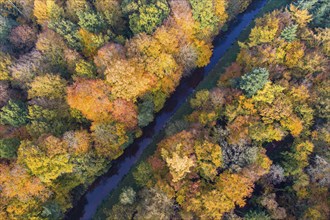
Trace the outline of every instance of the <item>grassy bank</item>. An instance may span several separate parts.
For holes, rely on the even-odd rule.
[[[239,51],[239,47],[237,42],[226,52],[226,53],[218,62],[216,65],[197,87],[196,91],[204,89],[209,89],[213,88],[216,84],[219,77],[230,64],[236,60],[237,55]],[[124,187],[130,186],[138,190],[138,187],[135,183],[132,173],[133,173],[136,167],[135,165],[131,170],[125,178],[120,182],[118,186],[99,207],[94,219],[99,220],[105,219],[106,215],[106,210],[110,210],[112,206],[118,202],[119,195]],[[257,17],[259,17],[266,13],[278,8],[282,7],[291,2],[290,0],[269,0],[262,10],[259,13]],[[146,148],[138,162],[138,163],[144,160],[154,152],[156,148],[157,143],[162,140],[165,134],[163,129],[159,134],[155,136],[152,143]],[[182,118],[186,115],[192,112],[192,110],[189,105],[189,102],[186,101],[173,116],[170,121],[174,121]],[[246,29],[242,31],[238,39],[238,41],[245,41],[248,37],[251,30],[254,25],[253,21]],[[191,98],[189,96],[188,100]]]

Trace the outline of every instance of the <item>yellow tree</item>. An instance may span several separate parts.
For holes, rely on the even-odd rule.
[[[0,52],[0,80],[9,80],[10,78],[10,73],[9,68],[12,64],[12,60],[9,54],[6,54],[2,52]]]
[[[47,74],[43,76],[38,76],[34,78],[33,82],[31,82],[30,87],[28,91],[28,98],[32,99],[33,98],[38,98],[43,97],[51,99],[60,99],[64,98],[65,94],[66,86],[66,81],[63,79],[58,75],[55,75]]]
[[[88,31],[82,28],[80,29],[79,29],[78,33],[80,37],[81,42],[83,46],[83,54],[89,57],[91,57],[96,54],[98,48],[99,48],[104,45],[108,38],[101,33],[102,34],[95,34]]]
[[[136,101],[136,99],[146,93],[155,84],[156,80],[152,75],[144,73],[142,69],[138,65],[137,63],[130,60],[121,59],[115,61],[112,65],[107,68],[105,72],[106,80],[110,85],[112,87],[111,91],[113,96],[117,98],[121,98],[130,101]]]
[[[251,47],[264,43],[268,43],[274,40],[276,36],[277,32],[279,28],[279,19],[275,16],[277,12],[273,12],[272,14],[267,14],[265,17],[256,19],[256,26],[252,29],[250,34],[249,37],[249,41],[248,45]]]
[[[26,165],[33,174],[39,177],[42,182],[49,185],[56,179],[62,175],[66,173],[72,173],[74,165],[70,160],[70,156],[68,152],[67,145],[61,140],[57,138],[52,136],[47,136],[49,137],[44,137],[36,143],[29,141],[25,141],[21,143],[18,153],[18,161]]]
[[[34,3],[34,9],[33,13],[36,18],[37,18],[37,22],[42,25],[43,25],[50,21],[50,19],[54,18],[58,18],[63,11],[63,9],[62,9],[57,5],[55,0],[35,0]]]
[[[77,109],[82,112],[87,119],[94,121],[106,121],[111,119],[111,114],[112,104],[109,99],[110,91],[110,87],[105,83],[101,80],[84,80],[82,79],[75,82],[72,86],[68,87],[67,92],[67,101],[71,108]]]
[[[227,172],[220,175],[214,187],[215,188],[210,187],[206,188],[202,193],[200,197],[196,197],[191,199],[187,208],[188,211],[192,211],[194,212],[203,219],[221,219],[224,214],[232,210],[237,206],[242,207],[246,204],[245,199],[250,196],[253,191],[254,184],[250,179],[245,177],[240,174],[234,174]]]
[[[289,8],[290,11],[292,15],[293,19],[294,20],[302,27],[306,26],[312,19],[312,15],[310,15],[307,9],[305,9],[301,10],[296,7],[292,4],[291,4]]]
[[[202,176],[213,181],[217,174],[218,174],[217,169],[221,166],[222,162],[222,153],[221,148],[218,144],[214,144],[206,140],[207,141],[205,141],[201,143],[196,143],[195,147],[195,151],[197,159],[198,169],[200,170],[201,176]]]
[[[0,192],[1,196],[11,199],[17,198],[22,201],[26,201],[34,197],[43,200],[47,199],[50,195],[50,192],[40,180],[39,178],[31,176],[25,168],[18,164],[14,164],[9,166],[4,165],[0,165],[0,182],[1,190]]]
[[[194,160],[190,158],[187,156],[180,156],[177,152],[173,152],[171,157],[168,156],[168,151],[167,153],[165,149],[162,149],[162,156],[165,161],[166,161],[167,165],[169,168],[173,179],[172,180],[173,182],[177,182],[184,178],[185,177],[187,173],[189,173],[191,168],[195,165]]]

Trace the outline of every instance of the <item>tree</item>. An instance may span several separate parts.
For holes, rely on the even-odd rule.
[[[215,35],[220,28],[224,23],[227,20],[228,16],[225,9],[226,9],[226,2],[222,0],[212,1],[214,0],[204,0],[200,1],[194,0],[189,0],[189,1],[191,5],[194,19],[198,22],[198,27],[199,31],[203,33],[202,36],[204,38],[208,38],[213,35]]]
[[[28,123],[27,113],[27,109],[24,103],[20,101],[15,101],[9,100],[8,104],[1,108],[0,115],[0,123],[2,124],[6,124],[11,125],[15,127],[18,127],[24,125]]]
[[[244,214],[244,219],[249,220],[271,220],[271,218],[266,212],[262,211],[254,210],[250,210],[245,216]]]
[[[73,153],[77,155],[87,154],[91,149],[92,147],[91,142],[92,144],[92,139],[90,133],[89,133],[85,130],[78,130],[74,131],[69,131],[63,134],[63,141],[68,145],[68,149],[70,153]]]
[[[77,14],[79,21],[78,23],[80,27],[81,27],[87,30],[88,31],[95,33],[101,32],[105,27],[106,25],[103,17],[100,13],[96,13],[92,11],[88,10],[86,11],[78,11]]]
[[[53,30],[64,38],[68,44],[68,45],[74,49],[78,50],[78,51],[82,49],[82,46],[80,42],[80,38],[78,34],[78,26],[76,25],[72,22],[68,20],[62,19],[58,20],[57,20],[50,22],[48,26]]]
[[[137,4],[133,1],[128,3],[129,4],[124,4],[124,10],[129,16],[129,23],[131,31],[135,34],[137,34],[141,32],[145,32],[151,35],[155,29],[166,19],[169,14],[170,10],[166,0],[153,0],[152,2],[148,3],[139,0]]]
[[[287,41],[290,42],[295,40],[297,35],[297,33],[298,25],[291,25],[289,26],[284,28],[282,32],[281,33],[281,37]]]
[[[298,66],[298,64],[302,62],[302,58],[304,57],[305,53],[305,47],[303,43],[297,41],[293,41],[288,43],[285,48],[286,52],[285,61],[285,66],[286,64],[289,68],[293,68],[297,66]]]
[[[309,165],[306,170],[311,180],[311,182],[319,184],[321,186],[328,186],[330,183],[330,176],[328,175],[330,171],[330,165],[325,159],[318,155],[316,155],[313,159],[312,164]]]
[[[91,127],[93,140],[95,141],[95,147],[98,154],[108,158],[115,159],[121,155],[123,151],[122,145],[123,146],[128,140],[128,136],[126,135],[125,128],[122,124],[109,122],[107,123],[93,123]]]
[[[43,64],[44,58],[41,53],[37,50],[32,50],[32,51],[21,56],[19,58],[10,68],[11,73],[13,81],[19,83],[20,87],[26,88],[28,83],[32,82],[34,77],[39,73],[39,74],[43,73],[43,71],[45,66]]]
[[[209,62],[212,55],[212,44],[204,42],[204,41],[197,40],[194,42],[194,46],[196,49],[198,56],[196,63],[197,67],[201,67],[206,66]]]
[[[63,99],[65,95],[66,83],[66,81],[59,76],[57,75],[45,74],[47,75],[41,76],[37,76],[34,80],[30,85],[30,89],[28,91],[28,96],[30,99],[35,98],[45,97],[49,99]]]
[[[19,146],[20,142],[18,139],[12,138],[8,138],[10,139],[0,139],[0,158],[9,159],[15,158],[16,157],[16,153]]]
[[[60,17],[63,13],[63,9],[56,4],[55,0],[35,0],[34,3],[34,8],[33,13],[36,18],[37,18],[37,22],[42,25],[46,25],[49,22]]]
[[[10,98],[11,92],[10,93],[9,83],[5,81],[1,81],[0,79],[0,108],[1,108],[6,105]]]
[[[195,152],[197,159],[198,168],[201,176],[205,178],[213,181],[218,173],[217,170],[222,164],[222,153],[221,148],[219,145],[206,141],[202,142],[204,143],[197,143],[195,146]]]
[[[0,38],[1,42],[0,44],[3,44],[7,39],[14,24],[14,22],[13,22],[7,18],[1,15],[0,16]]]
[[[186,156],[180,156],[177,152],[173,152],[172,155],[172,157],[169,157],[168,152],[164,149],[162,149],[162,156],[165,161],[166,161],[167,165],[169,168],[173,179],[172,180],[173,182],[177,182],[184,178],[186,175],[186,174],[190,172],[190,168],[191,168],[196,165],[195,164],[193,159],[189,158]]]
[[[82,28],[80,28],[78,32],[78,37],[82,46],[82,50],[83,54],[89,57],[94,56],[97,50],[97,49],[104,45],[108,40],[109,39],[108,36],[105,35],[101,33],[99,34],[93,33],[86,30]]]
[[[74,56],[68,56],[70,50],[67,46],[62,37],[54,31],[50,29],[46,29],[38,35],[38,39],[36,45],[36,49],[42,52],[43,56],[47,65],[47,72],[58,73],[67,78],[68,70],[71,70],[72,60],[75,59]]]
[[[75,68],[75,76],[77,77],[94,78],[96,77],[96,69],[94,65],[90,62],[85,61],[85,60],[82,59],[76,63]]]
[[[173,213],[173,208],[172,210],[173,204],[174,202],[163,193],[160,191],[154,188],[149,189],[145,188],[143,190],[139,192],[140,201],[136,209],[137,210],[137,214],[136,215],[137,219],[157,219],[161,220],[170,219]]]
[[[232,174],[228,172],[220,174],[219,178],[216,183],[215,188],[206,189],[206,190],[201,196],[201,198],[194,198],[189,201],[188,211],[193,211],[202,218],[209,219],[220,219],[227,212],[229,212],[234,209],[236,205],[242,208],[245,204],[245,198],[249,197],[253,191],[253,184],[250,179],[243,176],[239,174]]]
[[[120,195],[119,199],[121,204],[126,205],[131,205],[135,202],[136,196],[136,192],[132,189],[134,188],[129,187],[124,189],[123,189]]]
[[[135,104],[132,102],[127,101],[123,99],[116,99],[113,103],[113,107],[111,111],[113,118],[124,125],[129,129],[133,129],[137,127],[138,121],[138,110]]]
[[[151,75],[144,72],[137,64],[137,63],[132,60],[117,60],[112,66],[108,67],[105,73],[107,82],[112,86],[112,92],[115,97],[126,99],[128,101],[136,101],[137,98],[145,94],[155,83],[155,78]]]
[[[205,108],[209,100],[210,96],[210,92],[207,90],[202,90],[197,92],[195,98],[194,98],[190,100],[190,104],[192,108],[197,109]]]
[[[94,62],[97,68],[99,74],[103,74],[107,67],[111,66],[116,60],[125,59],[125,49],[122,45],[113,43],[107,43],[97,51],[97,53],[94,57]]]
[[[257,18],[255,27],[251,30],[251,32],[249,36],[249,41],[248,45],[251,47],[264,43],[267,43],[271,42],[275,39],[277,32],[279,28],[279,19],[275,17],[274,12],[272,14],[268,14],[262,18]]]
[[[299,26],[303,27],[307,25],[312,19],[312,17],[309,13],[308,10],[304,9],[301,10],[296,7],[292,4],[291,4],[289,8],[290,11],[293,17],[293,21],[294,19],[298,24]]]
[[[124,31],[126,26],[126,23],[124,19],[122,10],[120,6],[121,2],[119,2],[116,0],[96,0],[94,4],[98,12],[102,13],[107,23],[111,27],[112,31],[116,33],[120,33]]]
[[[143,186],[147,185],[148,181],[149,183],[152,177],[152,170],[150,165],[149,164],[149,163],[142,161],[144,162],[139,163],[136,169],[133,173],[134,178],[138,185]]]
[[[154,117],[154,104],[150,97],[147,96],[141,103],[138,103],[138,123],[139,127],[144,127],[148,125],[149,123],[153,121]]]
[[[302,10],[308,10],[311,15],[312,13],[312,19],[311,23],[312,27],[314,27],[329,28],[330,26],[329,20],[327,18],[330,12],[329,10],[330,4],[327,0],[298,0],[296,4],[297,7]]]
[[[18,164],[8,166],[0,165],[0,177],[1,195],[7,198],[12,199],[16,198],[23,202],[27,201],[33,197],[40,198],[38,199],[45,200],[51,195],[49,189],[46,188],[37,177],[30,176],[27,170],[23,167]]]
[[[9,40],[19,52],[23,52],[23,53],[30,50],[34,45],[37,39],[36,31],[31,27],[25,24],[21,25],[20,25],[12,29],[10,33]]]
[[[58,136],[62,135],[68,128],[69,126],[70,125],[65,111],[61,111],[49,109],[43,107],[38,105],[30,105],[32,106],[28,106],[28,118],[31,122],[27,125],[27,129],[30,135],[34,137],[38,137],[42,135],[43,134],[48,134],[50,133],[55,135]]]
[[[91,8],[91,6],[87,0],[67,0],[66,3],[66,12],[73,21],[78,21],[78,17],[77,15],[79,12],[87,10]]]
[[[255,68],[250,72],[242,76],[240,81],[239,84],[239,88],[244,91],[244,92],[248,97],[252,97],[254,95],[258,92],[258,90],[262,89],[268,80],[269,76],[269,73],[267,69],[263,68]]]
[[[22,141],[18,153],[18,160],[22,163],[26,165],[33,174],[40,178],[43,183],[50,185],[53,181],[66,173],[72,173],[74,166],[70,159],[71,158],[68,152],[67,145],[61,140],[57,138],[52,136],[48,136],[40,140],[36,143],[29,141]]]
[[[277,126],[269,125],[262,123],[255,123],[249,127],[249,135],[252,139],[256,141],[262,142],[281,141],[285,134],[284,132],[281,128]]]
[[[270,183],[276,185],[281,183],[285,181],[284,170],[281,166],[277,164],[273,164],[270,169],[269,173],[266,176],[266,180]]]
[[[10,66],[12,65],[12,61],[13,61],[10,55],[2,52],[0,52],[0,81],[5,80],[9,80],[11,78],[10,73]]]
[[[105,121],[110,120],[111,116],[112,104],[109,99],[110,89],[108,85],[101,80],[85,80],[81,79],[76,81],[72,86],[68,87],[67,92],[67,101],[71,108],[77,109],[82,112],[84,116],[88,119],[94,121]]]

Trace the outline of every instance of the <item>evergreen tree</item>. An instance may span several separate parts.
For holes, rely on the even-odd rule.
[[[244,92],[248,97],[252,97],[254,95],[258,92],[258,90],[262,89],[268,80],[269,76],[269,73],[267,69],[263,68],[257,68],[253,70],[253,71],[242,76],[240,81],[239,84],[239,88],[244,91]]]
[[[48,26],[60,35],[65,39],[69,46],[77,50],[81,50],[82,46],[77,32],[78,30],[78,26],[71,22],[71,21],[63,19],[59,20],[55,20],[50,22]]]
[[[299,25],[291,25],[285,28],[284,29],[281,33],[281,37],[287,41],[290,42],[295,40],[297,35],[296,34],[298,26]]]
[[[5,106],[1,108],[0,115],[0,123],[2,124],[11,125],[15,127],[20,127],[18,126],[24,125],[28,123],[27,115],[27,111],[26,107],[24,103],[20,101],[15,101],[9,100],[8,104]]]
[[[103,30],[106,24],[104,19],[102,15],[98,13],[94,13],[93,11],[79,11],[77,14],[79,20],[78,24],[83,28],[91,32],[97,33]]]

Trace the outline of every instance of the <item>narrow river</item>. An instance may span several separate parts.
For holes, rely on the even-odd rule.
[[[206,67],[195,70],[190,76],[182,79],[176,90],[166,102],[164,108],[157,114],[153,122],[143,129],[143,135],[132,143],[125,151],[123,155],[116,160],[112,162],[112,166],[107,173],[97,178],[80,200],[76,203],[74,208],[68,212],[65,219],[72,220],[90,220],[94,215],[98,207],[111,191],[116,188],[118,184],[134,165],[137,161],[145,149],[152,141],[153,136],[158,134],[171,117],[193,92],[196,87],[203,79],[214,67],[219,60],[237,39],[240,34],[252,21],[265,4],[267,0],[258,0],[253,2],[245,12],[237,16],[236,21],[231,22],[227,31],[219,34],[219,36],[213,42],[214,47],[213,54],[210,62]]]

